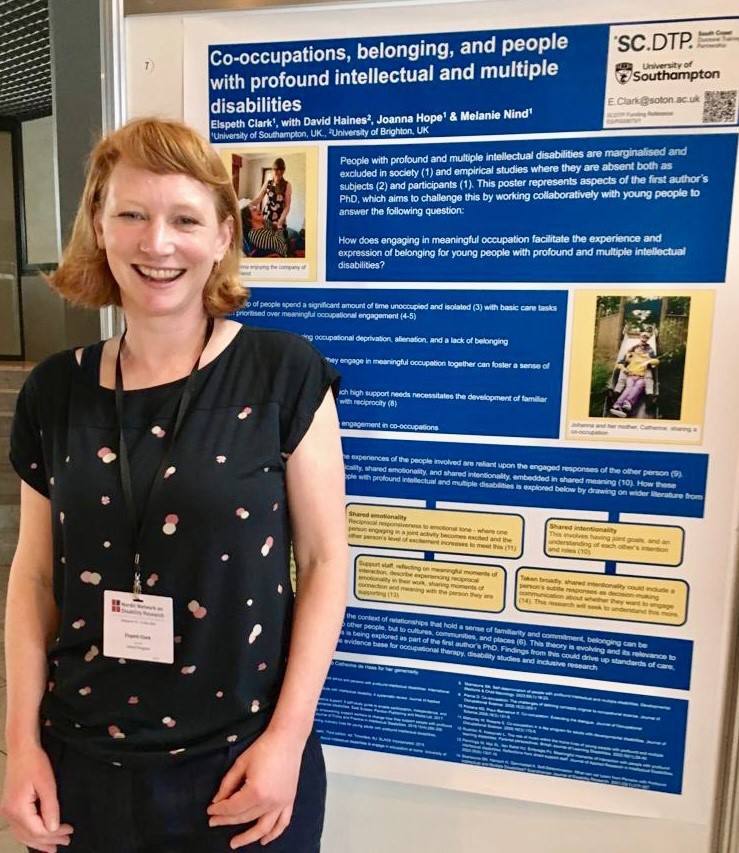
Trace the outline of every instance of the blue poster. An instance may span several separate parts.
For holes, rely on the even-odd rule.
[[[529,26],[531,8],[506,19],[490,1],[456,19],[443,3],[424,22],[346,10],[327,29],[285,19],[275,28],[191,27],[189,58],[198,69],[196,120],[218,146],[239,200],[245,252],[241,272],[252,299],[233,316],[247,326],[283,329],[304,337],[342,376],[336,401],[345,463],[350,594],[337,652],[318,710],[317,726],[325,743],[367,753],[333,752],[354,773],[353,760],[375,776],[438,784],[504,796],[514,773],[537,774],[515,784],[537,788],[533,799],[578,806],[574,782],[589,783],[587,807],[705,822],[715,767],[685,763],[686,746],[711,758],[719,747],[708,735],[720,706],[724,602],[735,579],[722,569],[732,532],[715,512],[729,504],[726,471],[736,469],[736,448],[725,439],[739,409],[731,379],[733,234],[739,111],[739,19],[597,22],[584,2],[562,12],[562,25]],[[263,233],[266,199],[283,213],[278,235]]]

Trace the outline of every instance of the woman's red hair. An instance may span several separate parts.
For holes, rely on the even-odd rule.
[[[249,293],[241,282],[239,274],[242,240],[242,227],[238,202],[230,177],[219,156],[201,136],[180,121],[145,118],[132,121],[101,139],[89,155],[85,186],[70,238],[57,269],[49,278],[52,287],[70,302],[92,309],[121,304],[120,290],[108,266],[105,250],[98,247],[94,224],[95,215],[102,205],[111,172],[120,161],[159,174],[185,174],[213,189],[218,220],[221,224],[230,217],[232,225],[231,243],[220,263],[215,266],[203,290],[204,309],[208,315],[217,316],[233,312],[247,301]]]

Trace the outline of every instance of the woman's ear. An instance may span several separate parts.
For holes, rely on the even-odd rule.
[[[102,223],[102,212],[99,204],[95,209],[92,219],[98,249],[105,250],[105,245]]]
[[[219,260],[226,254],[232,243],[234,231],[234,222],[233,217],[229,214],[219,227],[219,234],[217,243],[216,254]]]

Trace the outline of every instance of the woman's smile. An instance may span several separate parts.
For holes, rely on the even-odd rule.
[[[160,268],[134,264],[133,267],[143,279],[154,282],[167,284],[177,280],[185,271],[180,268]]]

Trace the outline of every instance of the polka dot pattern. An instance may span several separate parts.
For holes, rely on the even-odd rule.
[[[303,339],[281,333],[250,330],[241,334],[231,356],[205,369],[175,445],[168,451],[178,394],[172,385],[125,393],[125,428],[137,507],[144,507],[154,473],[168,454],[149,512],[141,553],[141,578],[145,594],[172,598],[174,621],[174,663],[170,667],[103,655],[103,591],[132,589],[131,533],[122,492],[113,394],[94,385],[100,348],[89,348],[97,359],[87,373],[76,369],[39,377],[26,405],[46,418],[43,437],[27,416],[24,435],[13,437],[17,466],[42,493],[53,487],[55,586],[62,591],[60,636],[51,646],[50,673],[42,714],[70,742],[84,742],[84,750],[123,767],[144,754],[154,763],[252,737],[262,729],[279,691],[290,636],[285,624],[292,614],[287,556],[290,550],[284,460],[297,445],[334,374]]]
[[[196,619],[203,619],[207,614],[207,609],[201,605],[197,600],[193,600],[188,603],[188,609]]]
[[[264,557],[268,556],[274,544],[274,539],[272,536],[268,536],[265,540],[261,548],[261,555]]]
[[[170,513],[165,516],[162,531],[165,535],[172,536],[177,530],[177,526],[179,522],[179,518],[176,514]]]

